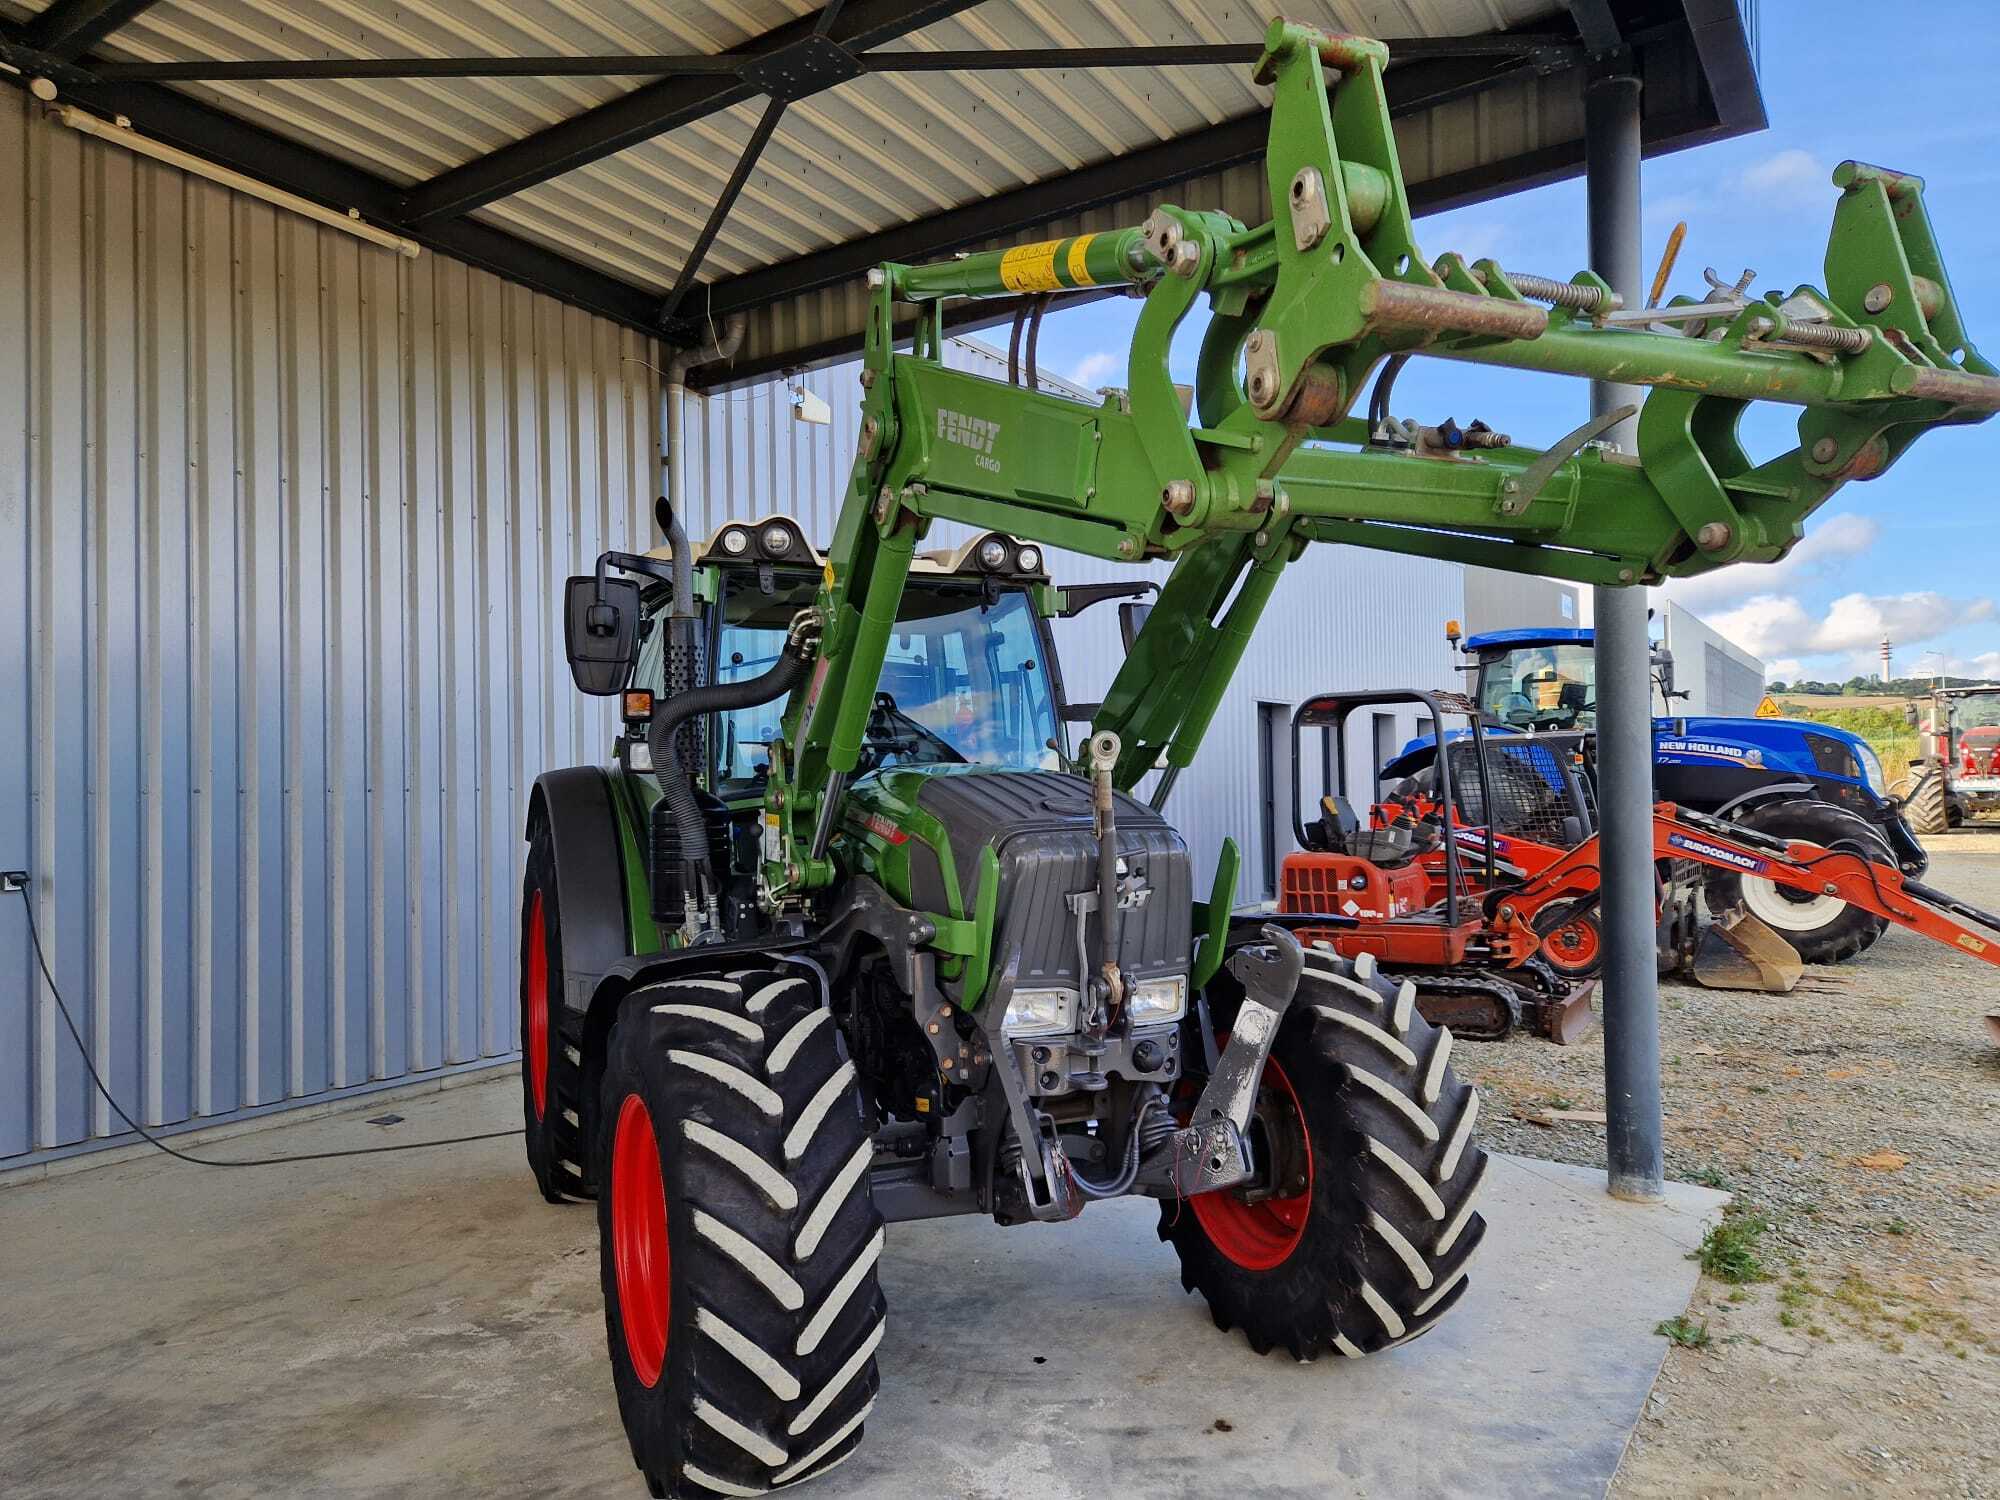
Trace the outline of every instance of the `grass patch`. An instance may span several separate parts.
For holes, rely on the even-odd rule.
[[[1712,1339],[1706,1322],[1697,1322],[1683,1314],[1656,1324],[1654,1332],[1678,1347],[1690,1349],[1702,1349],[1710,1346]]]
[[[1732,1184],[1719,1168],[1712,1165],[1705,1165],[1690,1172],[1687,1178],[1688,1182],[1721,1191],[1733,1191]]]
[[[1892,1235],[1901,1236],[1908,1236],[1912,1231],[1912,1226],[1905,1220],[1899,1216],[1891,1219],[1884,1225],[1885,1232]]]
[[[1709,1231],[1698,1248],[1689,1258],[1697,1260],[1703,1273],[1725,1282],[1739,1285],[1768,1279],[1768,1274],[1757,1252],[1758,1242],[1771,1227],[1771,1221],[1762,1215],[1730,1205],[1719,1223]]]

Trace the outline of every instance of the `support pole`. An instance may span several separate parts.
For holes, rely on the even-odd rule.
[[[1603,860],[1601,911],[1605,951],[1602,982],[1609,1194],[1645,1203],[1662,1200],[1664,1183],[1655,899],[1652,847],[1653,770],[1650,655],[1646,591],[1640,586],[1594,589],[1599,795]],[[1638,307],[1642,297],[1640,201],[1641,147],[1640,82],[1625,63],[1594,78],[1586,94],[1586,152],[1590,264],[1631,306]],[[1594,415],[1642,398],[1632,386],[1599,381],[1591,386]],[[1629,418],[1605,435],[1628,452],[1636,451],[1637,421]]]

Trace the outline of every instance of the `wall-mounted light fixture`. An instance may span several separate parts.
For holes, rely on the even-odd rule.
[[[831,408],[827,401],[802,385],[792,387],[794,416],[798,420],[817,425],[829,425],[831,421]]]
[[[74,106],[64,105],[57,111],[63,124],[81,133],[117,145],[347,233],[407,257],[421,255],[421,247],[415,241],[369,224],[354,210],[340,212],[141,134],[122,121],[113,123]]]

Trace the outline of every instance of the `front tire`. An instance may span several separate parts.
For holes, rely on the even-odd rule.
[[[1308,951],[1299,994],[1287,1012],[1266,1067],[1253,1132],[1269,1178],[1262,1196],[1234,1188],[1163,1205],[1159,1232],[1181,1259],[1183,1287],[1204,1295],[1218,1329],[1240,1328],[1258,1354],[1279,1346],[1303,1362],[1334,1349],[1352,1358],[1402,1344],[1426,1331],[1464,1295],[1467,1265],[1486,1229],[1473,1204],[1486,1170],[1486,1153],[1473,1139],[1478,1097],[1449,1067],[1451,1035],[1416,1012],[1414,986],[1391,984],[1365,956],[1358,964],[1316,948]]]
[[[602,1287],[614,1387],[633,1456],[655,1496],[694,1497],[755,1494],[817,1476],[853,1453],[878,1387],[875,1359],[886,1312],[875,1273],[885,1235],[868,1190],[871,1144],[863,1128],[859,1084],[838,1030],[802,969],[673,979],[628,995],[609,1040],[596,1145]]]
[[[552,1204],[587,1195],[583,1174],[582,1107],[578,1074],[560,1025],[563,1009],[560,910],[552,834],[545,816],[533,819],[523,880],[519,1010],[525,1147],[528,1163],[543,1197]]]
[[[1716,870],[1706,878],[1705,896],[1712,915],[1741,905],[1789,943],[1806,963],[1831,964],[1851,958],[1871,947],[1888,925],[1885,919],[1836,898],[1798,891],[1763,878]],[[1736,820],[1741,827],[1780,838],[1847,850],[1893,871],[1897,859],[1878,829],[1856,814],[1829,803],[1800,798],[1763,803]]]

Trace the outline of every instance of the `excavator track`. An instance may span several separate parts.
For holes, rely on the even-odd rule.
[[[1468,968],[1445,971],[1419,969],[1391,970],[1398,979],[1409,978],[1417,987],[1417,1009],[1434,1024],[1448,1026],[1455,1036],[1467,1040],[1504,1041],[1515,1029],[1525,1029],[1564,1046],[1575,1041],[1589,1029],[1595,980],[1571,985],[1542,960],[1532,959],[1515,969]]]

